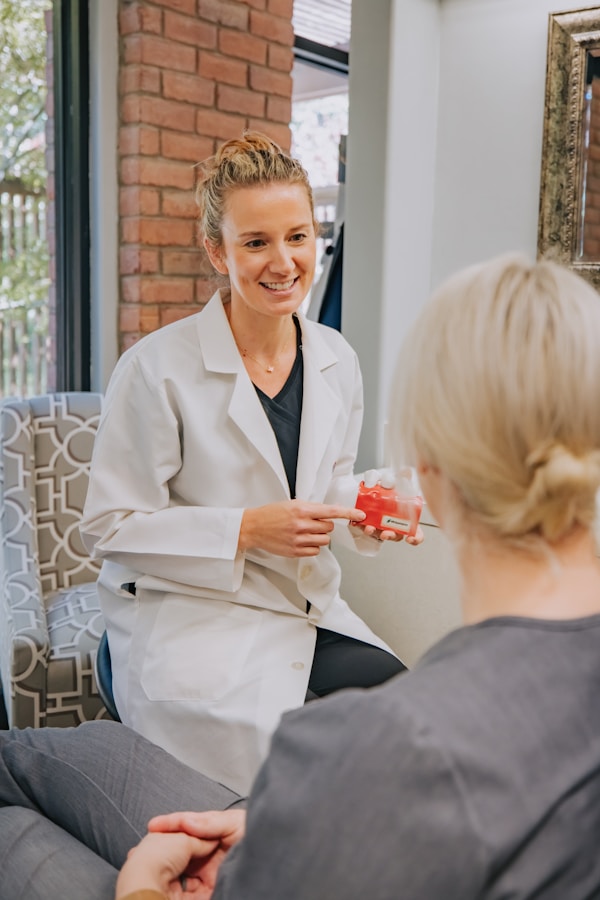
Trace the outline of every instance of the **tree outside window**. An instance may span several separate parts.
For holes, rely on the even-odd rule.
[[[0,0],[0,181],[0,396],[41,393],[47,389],[50,347],[49,326],[49,301],[50,281],[47,224],[47,164],[46,153],[47,43],[46,20],[52,5],[50,0]]]

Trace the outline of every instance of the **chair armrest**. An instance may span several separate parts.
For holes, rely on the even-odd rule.
[[[40,727],[40,711],[46,708],[47,669],[50,650],[50,643],[45,612],[41,596],[30,573],[21,573],[17,581],[14,575],[5,577],[0,605],[0,645],[1,677],[9,725],[21,727]]]

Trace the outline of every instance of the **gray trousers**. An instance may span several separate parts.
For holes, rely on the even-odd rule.
[[[148,820],[154,815],[180,810],[224,809],[244,803],[236,793],[189,768],[121,723],[98,721],[83,724],[76,728],[16,729],[0,732],[0,900],[113,900],[116,877],[129,849],[145,834]]]

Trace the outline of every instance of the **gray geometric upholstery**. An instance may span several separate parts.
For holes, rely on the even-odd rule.
[[[86,720],[108,717],[96,687],[94,672],[95,653],[104,628],[95,586],[100,564],[88,558],[78,531],[88,483],[91,454],[103,396],[93,392],[54,393],[26,399],[7,399],[0,404],[0,530],[1,534],[0,655],[0,675],[9,724],[17,727],[71,726]]]

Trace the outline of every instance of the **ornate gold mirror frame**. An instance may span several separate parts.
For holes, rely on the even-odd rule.
[[[552,14],[549,18],[545,105],[538,240],[538,252],[571,267],[593,284],[600,288],[600,7],[595,7]],[[599,127],[596,134],[594,126],[597,111]],[[594,196],[597,188],[598,204]]]

